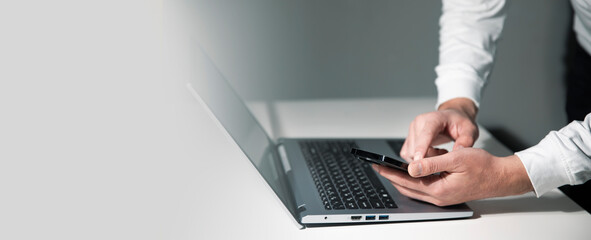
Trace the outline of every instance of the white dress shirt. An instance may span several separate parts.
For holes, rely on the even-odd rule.
[[[520,158],[526,169],[534,188],[535,193],[539,197],[544,193],[558,187],[566,184],[575,185],[584,183],[591,178],[591,113],[586,116],[585,121],[574,121],[558,131],[552,131],[536,145],[525,150],[515,153]]]
[[[506,14],[504,0],[443,0],[443,13],[440,19],[440,31],[439,64],[436,68],[437,76],[435,82],[438,92],[438,99],[437,106],[444,102],[453,98],[463,97],[470,99],[479,107],[481,93],[486,83],[492,67],[496,44],[501,34]],[[582,122],[573,122],[560,130],[551,132],[537,145],[515,154],[522,160],[538,197],[556,187],[567,184],[580,184],[591,179],[591,114]],[[575,12],[574,29],[577,34],[577,39],[580,44],[587,52],[591,54],[591,0],[571,0]]]
[[[577,39],[579,43],[587,52],[591,54],[591,0],[571,0],[572,5],[575,13],[574,20],[574,30],[576,33]]]

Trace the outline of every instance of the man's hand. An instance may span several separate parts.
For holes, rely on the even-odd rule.
[[[427,113],[417,116],[410,125],[409,133],[401,150],[400,155],[408,161],[419,160],[426,156],[430,156],[433,151],[433,146],[445,143],[454,140],[455,142],[453,149],[460,147],[472,147],[478,136],[478,128],[475,121],[477,109],[472,100],[465,98],[456,98],[442,103],[437,111]]]
[[[484,198],[522,194],[534,190],[526,171],[520,159],[515,155],[507,157],[496,157],[481,149],[467,148],[461,148],[449,153],[433,157],[429,157],[411,162],[408,169],[410,176],[401,171],[382,166],[374,165],[374,169],[389,180],[402,194],[412,198],[432,203],[439,206],[446,206]],[[432,175],[439,172],[439,175]]]

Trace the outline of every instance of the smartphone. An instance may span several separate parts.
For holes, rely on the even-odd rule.
[[[354,148],[352,147],[351,152],[357,159],[372,163],[378,164],[384,166],[401,170],[408,173],[408,163],[399,160],[383,155]]]

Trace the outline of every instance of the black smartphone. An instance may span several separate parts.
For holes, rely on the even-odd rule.
[[[373,163],[401,170],[408,173],[408,163],[399,160],[383,155],[354,148],[352,147],[351,152],[357,159],[365,161],[371,163]]]

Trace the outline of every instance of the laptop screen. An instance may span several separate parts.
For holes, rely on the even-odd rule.
[[[196,42],[194,46],[188,46],[192,50],[190,55],[194,55],[191,61],[191,72],[188,86],[190,91],[197,95],[195,97],[204,102],[229,134],[250,160],[259,172],[291,212],[293,206],[285,179],[280,161],[275,144],[269,137],[260,124],[252,114],[243,101],[225,79],[222,74],[203,50]]]

